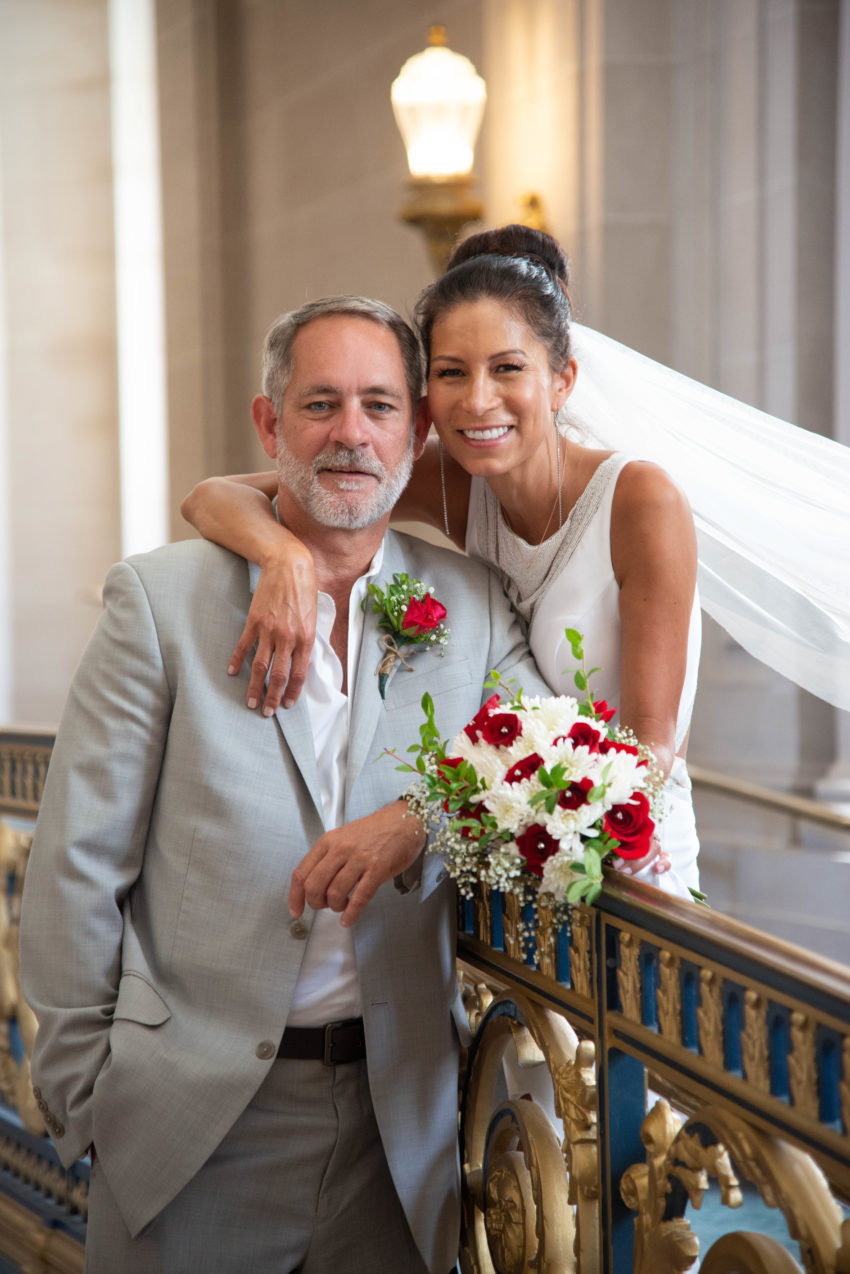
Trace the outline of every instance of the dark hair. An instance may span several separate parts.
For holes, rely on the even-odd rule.
[[[428,364],[433,325],[438,318],[458,304],[487,298],[497,300],[518,313],[548,350],[551,370],[561,372],[571,357],[570,336],[569,263],[561,247],[550,235],[523,225],[514,224],[472,235],[456,248],[443,275],[421,293],[414,310]]]
[[[283,396],[292,374],[293,362],[292,348],[297,333],[310,322],[323,317],[361,317],[385,327],[395,336],[399,346],[412,408],[414,412],[422,391],[423,371],[422,353],[417,335],[395,310],[379,300],[357,296],[333,296],[305,303],[298,309],[280,316],[268,331],[264,344],[262,362],[262,392],[273,402],[276,412],[280,414]]]

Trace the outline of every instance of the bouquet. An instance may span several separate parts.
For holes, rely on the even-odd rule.
[[[563,915],[568,903],[593,902],[602,888],[602,863],[613,858],[636,859],[647,854],[658,816],[663,778],[650,749],[640,744],[629,730],[609,725],[616,711],[603,700],[593,700],[588,679],[600,669],[585,670],[581,634],[568,628],[565,633],[581,670],[575,674],[576,687],[586,695],[582,701],[567,696],[525,697],[521,689],[514,694],[495,672],[486,686],[497,690],[447,748],[439,736],[430,695],[421,700],[426,719],[420,730],[420,742],[407,750],[418,754],[414,765],[404,762],[397,768],[418,775],[407,798],[432,832],[431,850],[440,854],[463,895],[470,896],[476,882],[518,897],[524,903],[541,900]],[[508,700],[500,699],[502,689],[510,692]]]

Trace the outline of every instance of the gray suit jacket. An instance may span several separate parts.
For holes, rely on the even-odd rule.
[[[106,582],[105,610],[72,685],[49,771],[26,880],[21,927],[22,981],[39,1023],[32,1070],[61,1159],[68,1165],[93,1144],[132,1234],[142,1229],[196,1173],[254,1095],[274,1061],[306,943],[291,932],[287,901],[291,870],[325,829],[310,724],[304,703],[269,720],[244,708],[245,676],[230,678],[225,669],[251,600],[245,560],[198,541],[173,545],[113,567]],[[436,860],[426,855],[422,887],[409,897],[384,885],[354,928],[367,1040],[368,1070],[376,1114],[394,1181],[425,1261],[441,1273],[454,1262],[457,1230],[456,1034],[450,1011],[456,1001],[454,895]],[[345,820],[366,815],[399,795],[408,782],[381,753],[384,746],[403,750],[418,737],[423,691],[431,691],[443,737],[454,735],[481,705],[483,680],[494,666],[534,693],[545,693],[497,579],[478,563],[389,532],[381,579],[402,569],[434,586],[452,631],[445,657],[420,649],[413,673],[397,667],[381,700],[374,671],[380,655],[377,617],[367,614],[352,705]]]

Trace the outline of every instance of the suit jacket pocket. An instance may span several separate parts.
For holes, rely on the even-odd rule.
[[[150,1026],[160,1026],[171,1017],[171,1012],[166,1003],[148,980],[139,974],[132,972],[125,972],[121,978],[114,1013],[114,1020],[127,1020]]]
[[[413,673],[397,666],[386,688],[385,706],[387,710],[418,704],[427,690],[435,700],[440,696],[471,685],[472,675],[470,661],[466,658],[459,658],[449,663],[437,653],[423,650],[412,657],[415,661]]]

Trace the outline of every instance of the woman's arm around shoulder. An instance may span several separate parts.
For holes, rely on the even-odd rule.
[[[263,704],[264,715],[271,715],[284,699],[285,708],[295,703],[303,686],[315,637],[317,588],[311,552],[277,520],[271,501],[277,493],[278,479],[274,472],[210,478],[196,485],[183,501],[180,512],[203,536],[261,566],[260,580],[252,599],[245,627],[228,665],[228,673],[236,676],[252,648],[256,646],[246,698],[249,709]]]
[[[676,753],[676,725],[687,662],[689,626],[696,584],[697,546],[692,514],[683,492],[662,469],[646,461],[629,462],[620,475],[612,508],[611,535],[612,565],[621,591],[619,604],[622,633],[620,719],[634,730],[641,741],[654,748],[662,770],[668,774]]]

